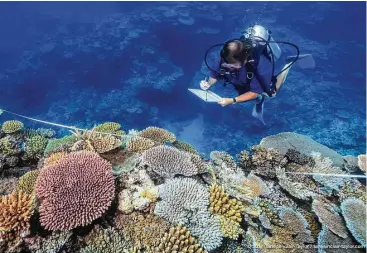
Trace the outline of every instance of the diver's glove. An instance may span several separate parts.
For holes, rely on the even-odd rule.
[[[210,88],[210,84],[205,80],[202,80],[200,83],[200,87],[202,90],[206,90]]]

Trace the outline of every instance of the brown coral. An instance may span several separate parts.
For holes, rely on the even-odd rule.
[[[237,222],[241,222],[242,218],[241,216],[241,212],[244,211],[244,205],[239,201],[235,199],[230,199],[228,194],[225,193],[223,188],[217,185],[211,185],[210,188],[210,204],[209,211],[213,213],[227,218]]]
[[[174,252],[181,253],[189,252],[196,253],[207,253],[207,251],[203,250],[199,245],[196,239],[190,235],[190,231],[189,231],[184,227],[180,224],[176,227],[171,227],[168,233],[165,233],[164,237],[161,240],[159,246],[153,249],[153,253],[170,253]]]
[[[17,188],[18,191],[22,191],[28,194],[32,194],[34,190],[36,182],[37,179],[39,174],[39,170],[34,170],[26,173],[22,176],[19,178],[19,182]]]
[[[60,163],[47,167],[40,172],[36,185],[36,192],[37,196],[41,201],[41,205],[39,210],[41,223],[47,230],[68,230],[80,226],[86,225],[103,214],[109,206],[114,196],[115,190],[114,179],[111,173],[111,164],[103,159],[95,153],[83,151],[69,154],[67,158],[63,159]]]
[[[34,197],[24,192],[20,191],[15,191],[9,195],[1,197],[0,206],[0,237],[8,241],[20,237],[22,232],[27,232],[30,225],[29,221],[32,214],[34,210]]]
[[[140,132],[139,132],[138,136],[149,139],[153,141],[158,144],[163,144],[168,143],[166,142],[172,143],[176,141],[176,138],[174,134],[165,129],[157,127],[148,127]]]
[[[116,225],[118,229],[122,231],[125,236],[127,240],[131,241],[134,247],[138,249],[147,249],[158,246],[162,237],[168,229],[168,223],[162,218],[155,215],[151,214],[144,216],[135,212],[129,215],[118,215],[116,219]]]
[[[55,164],[59,163],[59,161],[63,158],[64,158],[69,154],[66,152],[55,152],[57,153],[53,153],[48,157],[46,158],[43,165],[46,166],[54,165]]]
[[[252,165],[256,168],[254,171],[255,173],[269,178],[273,178],[276,176],[275,173],[275,168],[282,164],[283,156],[277,151],[271,148],[267,149],[259,145],[256,145],[252,147],[252,149],[253,153],[251,157],[251,161]]]
[[[128,140],[128,141],[126,145],[126,150],[129,152],[139,153],[144,151],[147,150],[155,145],[154,141],[153,141],[149,139],[137,136],[135,136]]]
[[[312,209],[314,213],[318,216],[318,220],[329,229],[336,234],[343,238],[347,238],[348,236],[348,232],[343,219],[334,209],[333,205],[320,198],[315,198],[312,203]]]
[[[343,186],[337,194],[338,194],[340,202],[341,202],[348,198],[357,198],[365,202],[367,201],[367,195],[365,186],[362,185],[359,181],[355,180],[350,180]]]

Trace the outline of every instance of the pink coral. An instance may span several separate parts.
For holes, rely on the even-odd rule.
[[[109,207],[114,196],[115,190],[114,179],[111,173],[111,164],[95,153],[86,151],[81,151],[72,153],[58,163],[45,168],[40,173],[36,183],[36,192],[37,196],[41,201],[41,205],[39,209],[41,223],[47,230],[69,230],[76,227],[86,225],[102,215]]]

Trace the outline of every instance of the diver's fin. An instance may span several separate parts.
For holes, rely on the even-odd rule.
[[[315,62],[313,57],[312,54],[300,54],[298,57],[297,61],[294,63],[298,66],[303,69],[311,68],[315,68]],[[293,60],[296,59],[297,56],[289,56],[288,58],[287,56],[285,60],[287,64],[288,63],[295,61]]]
[[[258,119],[265,125],[266,125],[263,118],[264,104],[264,100],[263,100],[260,102],[255,104],[253,108],[252,115],[254,117]]]

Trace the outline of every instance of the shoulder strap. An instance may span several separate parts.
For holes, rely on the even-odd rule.
[[[269,84],[267,84],[264,78],[259,73],[257,67],[258,62],[255,61],[255,63],[251,62],[246,63],[246,67],[248,72],[252,72],[254,77],[258,80],[259,83],[262,88],[268,95],[270,98],[272,95],[272,93],[270,89]],[[247,76],[247,85],[250,85],[250,83],[253,78],[250,79],[248,75]]]

